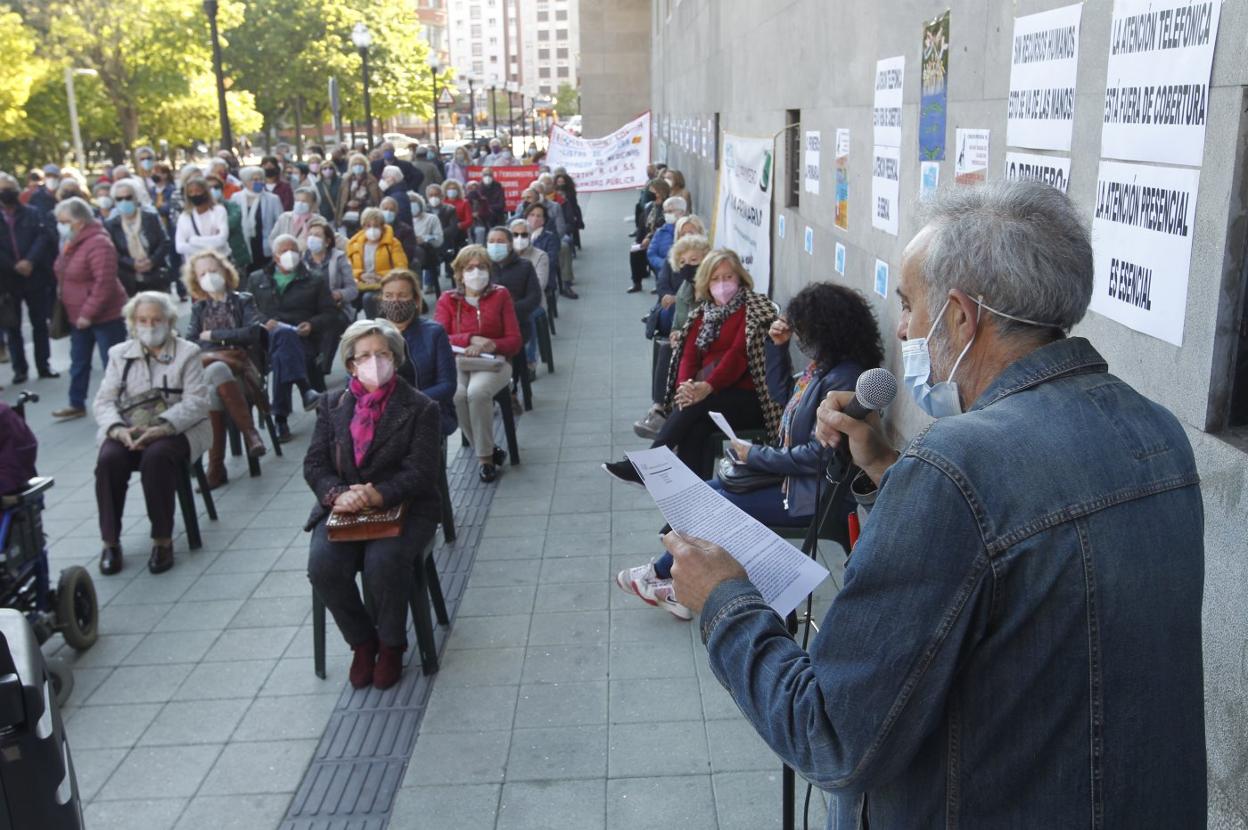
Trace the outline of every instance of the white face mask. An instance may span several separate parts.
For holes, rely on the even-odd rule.
[[[393,361],[386,357],[378,356],[371,356],[355,362],[356,376],[366,387],[378,388],[385,385],[393,378],[395,370]]]
[[[198,283],[205,292],[211,295],[221,294],[225,291],[226,283],[224,276],[219,271],[210,271],[198,275]]]
[[[292,273],[298,265],[299,261],[299,255],[296,251],[288,250],[279,255],[279,265],[285,273]]]
[[[156,348],[164,344],[168,337],[169,333],[169,326],[165,323],[160,323],[150,326],[140,325],[136,325],[135,330],[135,336],[143,346],[150,348]]]
[[[464,284],[466,288],[474,292],[480,292],[487,286],[489,279],[488,273],[485,269],[477,268],[472,268],[464,272]]]
[[[494,180],[493,176],[486,175],[482,177],[483,184],[488,185],[492,184]]]
[[[434,196],[428,198],[428,203],[430,207],[434,208],[438,207],[441,203],[441,198]]]
[[[530,243],[528,237],[515,237],[513,240],[513,247],[516,252],[523,252],[528,248]]]
[[[301,201],[296,201],[293,207],[293,212],[297,215],[307,215],[310,211],[310,206],[308,203]]]
[[[365,230],[366,239],[370,241],[376,241],[380,239],[381,235],[381,229],[376,227],[370,227]]]
[[[676,213],[670,212],[664,214],[664,219],[666,224],[675,224],[679,217]]]
[[[306,240],[306,246],[308,250],[313,253],[319,253],[324,247],[324,241],[319,235],[309,235]]]

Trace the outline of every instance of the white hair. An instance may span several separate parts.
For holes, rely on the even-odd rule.
[[[279,247],[285,243],[289,243],[294,246],[297,251],[299,248],[299,243],[296,237],[290,234],[280,234],[272,240],[271,248],[275,253]]]
[[[56,205],[53,210],[54,217],[65,217],[75,221],[91,222],[94,218],[94,213],[89,203],[80,197],[75,196],[63,200]]]
[[[248,183],[253,179],[258,177],[264,179],[264,172],[260,166],[247,165],[241,168],[239,173],[239,177],[242,182]]]
[[[132,177],[119,179],[111,185],[109,196],[115,200],[117,199],[119,189],[128,188],[136,198],[136,203],[142,205],[142,194],[146,193],[146,189],[142,182]]]
[[[139,307],[143,305],[155,305],[161,307],[163,317],[168,324],[171,333],[175,332],[178,315],[178,310],[169,293],[162,291],[142,291],[133,296],[125,305],[122,312],[128,331],[133,338],[135,331],[135,318]]]
[[[398,166],[392,165],[385,165],[381,172],[381,178],[387,178],[400,181],[404,178],[402,171]]]
[[[665,211],[672,210],[677,210],[683,213],[687,211],[687,201],[682,197],[677,196],[675,197],[670,197],[663,202],[663,208]]]
[[[407,348],[403,336],[390,321],[378,317],[378,319],[363,319],[352,322],[342,334],[339,346],[339,356],[345,368],[354,358],[355,347],[358,341],[368,336],[375,335],[383,337],[394,356],[395,367],[401,367],[405,361]],[[421,295],[417,291],[417,299]]]

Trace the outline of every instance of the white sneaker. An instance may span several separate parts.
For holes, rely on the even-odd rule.
[[[654,604],[663,608],[680,620],[687,621],[692,620],[693,614],[691,610],[677,601],[671,580],[656,580],[650,587],[650,594],[655,600]]]
[[[653,598],[653,591],[647,587],[651,584],[659,581],[653,567],[653,562],[621,571],[616,575],[616,583],[625,592],[636,595],[651,605],[657,606],[658,602]]]

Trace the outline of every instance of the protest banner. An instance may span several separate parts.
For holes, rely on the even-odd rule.
[[[1007,111],[1007,146],[1067,151],[1071,149],[1082,3],[1015,18],[1011,54],[1011,72]]]
[[[767,294],[770,281],[771,179],[774,151],[772,138],[756,138],[739,136],[724,132],[723,137],[723,160],[719,172],[712,235],[715,247],[727,247],[737,252],[755,284],[754,291]]]
[[[603,138],[587,139],[576,136],[557,125],[552,126],[546,163],[552,168],[564,167],[575,182],[578,192],[595,192],[642,188],[647,182],[646,169],[651,160],[650,125],[651,114],[647,112]]]
[[[1068,188],[1071,162],[1069,157],[1063,157],[1011,152],[1006,152],[1005,179],[1009,181],[1035,181],[1047,184],[1066,194]]]
[[[897,147],[901,146],[901,124],[905,59],[904,55],[877,61],[874,92],[873,119],[873,141],[875,145]]]
[[[899,147],[877,145],[874,149],[873,158],[872,193],[872,223],[874,227],[896,236],[899,232],[899,183],[900,151]]]
[[[521,200],[522,192],[539,176],[539,168],[535,165],[515,165],[513,166],[495,166],[491,168],[496,180],[503,186],[506,206],[509,212],[515,209]],[[478,165],[471,165],[467,168],[470,180],[480,180],[486,167]]]
[[[850,147],[850,131],[846,128],[838,128],[836,132],[835,157],[835,193],[836,199],[834,223],[836,227],[842,230],[848,230],[849,197],[848,172],[848,159]]]
[[[821,135],[819,131],[805,131],[804,185],[805,192],[815,194],[820,194],[820,153]]]
[[[957,129],[956,135],[955,185],[981,184],[986,180],[989,158],[990,131],[986,129]]]
[[[921,92],[919,130],[919,161],[936,161],[945,159],[945,148],[950,35],[950,11],[946,12],[925,24],[923,33],[921,72]]]
[[[1204,136],[1209,109],[1211,69],[1222,3],[1218,0],[1187,2],[1180,0],[1115,0],[1111,27],[1103,119],[1101,156],[1108,158],[1200,166],[1203,158]]]
[[[1182,343],[1199,176],[1199,170],[1102,161],[1099,170],[1092,229],[1095,275],[1090,309],[1129,327],[1178,346]]]

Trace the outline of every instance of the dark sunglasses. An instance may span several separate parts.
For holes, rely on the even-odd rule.
[[[531,235],[525,231],[525,233],[515,232],[512,236],[519,238],[527,238]]]
[[[125,197],[119,196],[114,200],[119,203],[122,202],[131,202],[135,201],[135,196]]]

